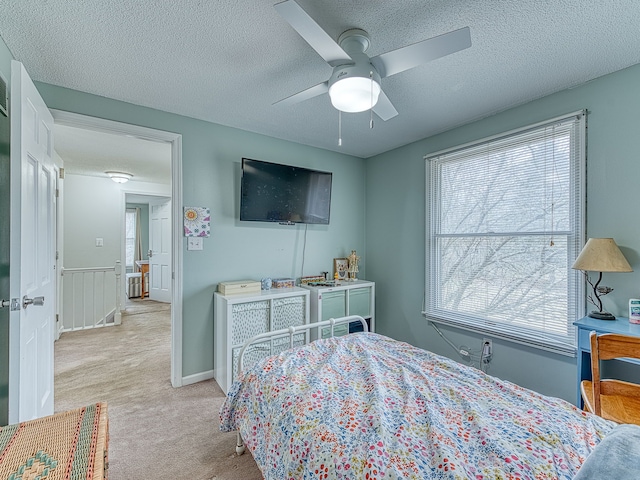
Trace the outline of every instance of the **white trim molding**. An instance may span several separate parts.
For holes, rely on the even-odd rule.
[[[186,386],[214,378],[214,370],[210,370],[186,376],[181,379],[182,386]]]
[[[182,180],[182,134],[164,131],[60,110],[50,109],[55,123],[68,126],[93,130],[99,132],[134,136],[146,140],[166,142],[171,143],[171,162],[172,180],[171,184],[172,206],[172,275],[173,281],[171,306],[171,382],[173,387],[179,387],[191,383],[192,376],[183,378],[182,374],[183,300],[183,264],[182,231],[180,224],[182,217],[181,207],[183,203]],[[195,377],[213,378],[213,371],[209,377],[208,372],[204,372]]]

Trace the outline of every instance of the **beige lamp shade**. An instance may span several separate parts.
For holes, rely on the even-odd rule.
[[[590,238],[573,264],[572,268],[578,270],[602,272],[632,272],[633,270],[618,247],[613,238]]]

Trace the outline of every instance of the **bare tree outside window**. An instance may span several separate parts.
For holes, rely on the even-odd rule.
[[[568,119],[430,158],[431,191],[430,196],[429,280],[427,309],[430,318],[440,318],[452,323],[461,322],[480,331],[526,340],[550,342],[571,346],[575,343],[573,325],[578,309],[575,288],[581,288],[570,265],[582,242],[580,189],[575,186],[581,182],[579,165],[581,145],[579,119]]]

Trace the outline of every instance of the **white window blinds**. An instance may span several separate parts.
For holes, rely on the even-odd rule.
[[[425,157],[429,176],[427,202],[428,224],[426,297],[428,301],[426,312],[430,320],[446,323],[560,353],[573,355],[575,351],[575,336],[572,322],[583,315],[584,305],[583,283],[580,274],[570,268],[583,243],[584,224],[585,115],[580,112]]]

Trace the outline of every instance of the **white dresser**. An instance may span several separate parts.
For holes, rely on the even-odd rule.
[[[238,355],[244,342],[255,335],[292,326],[307,324],[309,320],[309,291],[298,287],[266,290],[253,294],[222,295],[218,292],[214,293],[214,377],[226,395],[237,374]],[[273,339],[254,344],[245,354],[243,367],[246,368],[257,360],[289,348],[289,338]],[[294,336],[294,345],[301,345],[308,342],[308,333],[302,333]]]
[[[369,331],[375,332],[375,282],[362,280],[343,281],[337,286],[302,286],[311,292],[310,302],[311,322],[316,322],[351,315],[360,315],[369,323]],[[351,322],[353,323],[340,325],[334,328],[334,335],[339,336],[354,331],[361,331],[361,322]],[[330,335],[330,328],[324,328],[321,335],[324,339]],[[312,339],[316,338],[315,329],[312,334]]]

